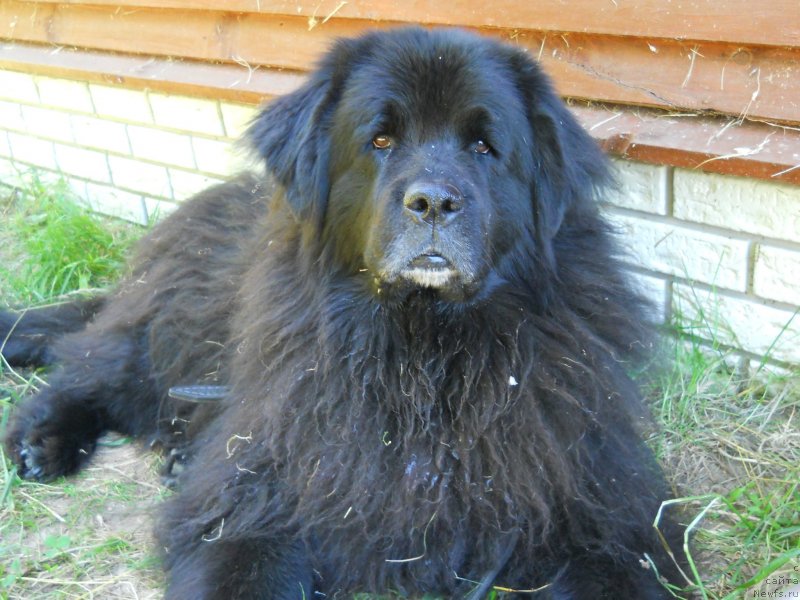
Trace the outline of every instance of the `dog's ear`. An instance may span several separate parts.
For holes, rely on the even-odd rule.
[[[330,152],[329,129],[331,119],[345,75],[342,71],[347,63],[339,55],[347,51],[345,44],[339,44],[327,54],[324,60],[300,88],[267,104],[251,124],[246,135],[250,144],[264,160],[267,169],[285,189],[287,201],[298,219],[317,222],[324,215],[329,189],[328,167]]]
[[[537,234],[541,241],[548,242],[555,237],[567,213],[571,210],[580,209],[594,203],[599,190],[611,182],[606,159],[599,147],[577,121],[560,98],[554,92],[548,78],[534,62],[524,53],[514,50],[510,59],[523,98],[526,103],[533,137],[528,143],[532,158],[532,191]]]

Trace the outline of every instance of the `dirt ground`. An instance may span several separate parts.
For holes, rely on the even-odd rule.
[[[47,485],[23,483],[14,486],[3,509],[16,523],[15,530],[0,528],[0,562],[4,567],[5,577],[0,584],[0,598],[11,600],[42,600],[52,598],[68,598],[145,600],[161,598],[163,578],[158,562],[156,542],[152,534],[155,508],[168,492],[160,483],[158,472],[159,458],[133,443],[117,437],[107,436],[90,465],[77,476]]]

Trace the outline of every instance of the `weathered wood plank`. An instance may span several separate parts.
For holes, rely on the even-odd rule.
[[[662,39],[651,42],[639,38],[576,33],[558,35],[524,30],[482,29],[483,33],[496,35],[523,46],[542,61],[562,95],[586,99],[697,111],[710,111],[790,123],[800,123],[800,48],[754,46],[747,49],[737,44],[707,42],[701,43]],[[0,36],[16,40],[208,61],[215,61],[298,70],[307,69],[335,37],[354,34],[370,26],[390,27],[396,22],[335,18],[310,30],[304,16],[144,8],[123,8],[110,6],[21,2],[9,0],[0,4]]]
[[[140,90],[148,89],[166,93],[227,100],[255,104],[272,97],[288,93],[297,88],[305,78],[303,73],[285,70],[258,69],[254,71],[235,64],[211,64],[202,62],[69,49],[54,51],[51,47],[22,44],[0,44],[0,69],[15,70],[54,77],[80,80]]]
[[[562,32],[578,32],[611,35],[786,46],[800,45],[800,4],[795,0],[773,0],[757,3],[750,0],[683,0],[679,5],[661,0],[570,0],[568,4],[561,0],[538,0],[534,2],[521,2],[517,0],[494,0],[490,3],[471,0],[450,0],[446,2],[431,2],[427,0],[271,0],[227,0],[223,3],[216,0],[91,0],[92,4],[111,6],[168,8],[213,11],[224,9],[233,12],[296,16],[314,19],[318,24],[329,15],[352,19],[381,20],[438,25],[457,25]],[[61,0],[62,4],[87,4],[86,0]],[[41,3],[53,3],[59,0],[35,0]]]

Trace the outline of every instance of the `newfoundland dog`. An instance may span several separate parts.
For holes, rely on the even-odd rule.
[[[680,570],[668,549],[681,547],[675,525],[653,522],[668,490],[641,433],[645,417],[637,387],[630,378],[651,345],[639,298],[632,293],[620,268],[609,229],[598,213],[596,198],[608,181],[605,160],[526,52],[464,32],[409,29],[373,33],[336,43],[301,88],[267,105],[249,128],[249,140],[266,165],[267,176],[244,176],[197,195],[143,238],[128,277],[106,298],[1,316],[0,337],[9,363],[55,365],[48,386],[17,409],[4,442],[20,476],[42,482],[77,471],[90,459],[99,436],[110,429],[158,442],[184,467],[156,525],[168,578],[167,599],[307,599],[369,593],[478,599],[493,591],[556,600],[669,598],[664,581],[679,582]]]

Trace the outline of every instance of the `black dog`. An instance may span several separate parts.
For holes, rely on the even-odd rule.
[[[153,438],[192,457],[157,527],[169,573],[168,599],[297,599],[365,592],[482,597],[493,587],[529,592],[533,598],[633,600],[670,597],[655,574],[677,581],[677,570],[652,523],[667,490],[639,431],[643,418],[639,394],[627,374],[640,365],[649,343],[640,300],[631,293],[616,261],[609,229],[598,214],[594,196],[607,182],[605,160],[524,52],[461,32],[405,29],[337,43],[302,88],[264,108],[248,135],[267,165],[268,179],[245,177],[209,190],[188,203],[144,238],[130,276],[105,300],[1,317],[0,334],[8,361],[57,363],[48,388],[19,407],[5,445],[23,477],[45,480],[76,471],[90,458],[98,436],[108,429]],[[168,397],[170,387],[211,384],[227,391],[222,401],[198,403]],[[662,524],[665,540],[679,548],[673,525]]]

